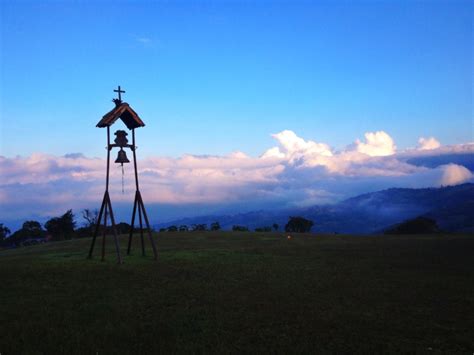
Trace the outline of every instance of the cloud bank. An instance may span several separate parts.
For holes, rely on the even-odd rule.
[[[363,140],[357,139],[344,149],[338,151],[331,148],[328,144],[305,139],[288,130],[271,135],[277,143],[258,157],[251,157],[242,152],[235,152],[225,156],[204,156],[186,155],[178,158],[152,157],[138,161],[141,188],[146,204],[175,205],[186,205],[243,206],[247,209],[260,208],[285,208],[290,206],[329,203],[362,193],[390,187],[434,187],[444,185],[454,185],[474,180],[472,172],[464,166],[451,163],[429,168],[407,162],[411,159],[428,155],[465,154],[474,155],[474,143],[443,147],[435,138],[420,138],[418,148],[398,152],[393,139],[384,131],[366,133]],[[70,208],[77,209],[98,206],[102,197],[105,181],[105,159],[85,157],[81,154],[69,154],[60,157],[40,153],[36,153],[28,157],[0,158],[0,210],[3,220],[33,216],[54,216]],[[113,203],[131,204],[135,192],[132,164],[125,165],[125,194],[121,193],[121,170],[119,165],[111,164],[111,191]]]

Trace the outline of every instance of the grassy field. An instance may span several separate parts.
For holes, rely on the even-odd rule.
[[[290,240],[280,233],[248,233],[208,232],[204,233],[161,233],[156,235],[160,260],[139,256],[139,244],[135,244],[134,255],[125,258],[125,265],[116,265],[111,240],[106,261],[100,262],[98,240],[95,260],[86,260],[90,239],[67,241],[0,252],[0,354],[58,353],[79,354],[200,353],[430,353],[474,353],[474,237],[458,235],[367,237],[296,235]],[[127,241],[123,238],[121,244],[123,249]]]

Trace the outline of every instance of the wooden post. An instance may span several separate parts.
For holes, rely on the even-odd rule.
[[[107,190],[104,194],[104,195],[96,225],[92,241],[88,257],[89,259],[92,258],[93,249],[94,249],[95,242],[101,223],[102,217],[104,210],[106,202],[106,200]]]
[[[136,186],[136,191],[140,191],[139,190],[138,171],[137,166],[136,152],[135,137],[135,129],[132,129],[132,144],[133,148],[132,149],[133,153],[134,167],[135,178]]]
[[[136,192],[134,202],[130,229],[129,236],[127,252],[127,255],[130,255],[132,238],[133,234],[135,218],[136,214],[137,206],[138,202],[137,201],[137,190]]]
[[[107,221],[107,210],[108,208],[106,204],[104,214],[104,224],[102,244],[102,253],[101,260],[104,261],[105,259],[105,251],[106,239]]]
[[[106,192],[108,192],[109,183],[109,179],[110,161],[110,149],[111,151],[110,142],[110,128],[111,127],[107,126],[107,159],[106,178]]]
[[[138,220],[140,228],[141,245],[142,249],[142,255],[145,256],[145,251],[143,229],[143,218],[145,221],[147,229],[147,233],[152,247],[155,261],[157,258],[157,252],[156,245],[151,232],[151,228],[149,222],[145,209],[139,188],[138,172],[137,163],[136,153],[135,136],[135,131],[136,130],[132,129],[132,144],[131,149],[133,154],[134,166],[134,171],[136,187],[136,191],[134,205],[133,209],[131,222],[131,226],[128,243],[127,254],[130,254],[132,240],[134,229],[135,218],[138,210]]]
[[[112,227],[112,228],[114,235],[114,239],[116,250],[118,261],[119,265],[123,263],[121,256],[118,238],[114,216],[112,207],[110,199],[108,192],[107,191],[107,196],[109,207],[110,216]]]
[[[144,205],[140,192],[138,192],[139,194],[139,198],[145,220],[147,227],[149,239],[152,246],[155,261],[157,258],[157,251],[154,239],[153,239],[149,222],[145,209]]]
[[[110,152],[112,148],[110,142],[110,128],[111,127],[107,126],[107,159],[106,182],[106,187],[96,226],[93,237],[88,257],[92,259],[92,256],[96,238],[99,231],[100,224],[102,226],[102,215],[104,215],[104,222],[103,220],[104,227],[102,247],[102,260],[106,259],[105,258],[105,242],[106,236],[107,220],[108,214],[110,215],[112,231],[113,231],[118,263],[121,264],[122,262],[117,231],[110,198],[108,189],[109,185],[110,157]]]

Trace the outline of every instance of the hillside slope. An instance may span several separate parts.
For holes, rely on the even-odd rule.
[[[106,259],[102,263],[98,249],[92,260],[86,259],[91,240],[87,238],[0,251],[0,277],[2,281],[0,351],[4,354],[179,354],[186,353],[224,354],[228,353],[321,354],[345,353],[366,354],[470,354],[474,348],[474,282],[474,239],[466,235],[380,236],[346,236],[301,234],[287,240],[285,233],[177,232],[154,234],[160,256],[154,262],[147,242],[147,257],[141,257],[140,238],[134,238],[131,256],[126,256],[127,235],[119,237],[125,263],[117,266],[111,239],[106,244]]]

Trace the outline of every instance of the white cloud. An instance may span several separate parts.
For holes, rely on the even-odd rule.
[[[269,207],[289,205],[325,203],[369,191],[396,186],[401,187],[423,187],[459,184],[473,179],[472,172],[460,165],[451,164],[433,168],[413,165],[407,162],[411,158],[428,154],[427,150],[413,150],[397,155],[394,140],[384,131],[365,133],[366,142],[358,142],[343,151],[333,151],[328,144],[301,138],[291,131],[286,130],[272,135],[278,145],[265,151],[259,158],[251,157],[242,152],[237,151],[225,156],[205,156],[185,155],[179,158],[152,157],[138,161],[141,188],[146,203],[175,204],[217,204],[242,203],[249,207],[266,203]],[[60,157],[38,153],[28,157],[0,158],[0,215],[21,218],[20,213],[52,214],[63,212],[68,208],[79,208],[90,207],[100,203],[105,183],[105,159],[88,158],[80,154],[70,154]],[[134,194],[133,164],[125,164],[125,194],[121,194],[121,167],[112,163],[110,189],[113,201],[132,203]],[[441,154],[474,152],[474,143],[440,148],[429,150],[430,154]]]
[[[421,150],[430,150],[439,148],[441,146],[440,142],[433,137],[426,138],[422,137],[420,137],[418,141],[418,148]]]
[[[382,131],[375,132],[368,132],[364,134],[366,141],[365,143],[357,139],[355,143],[356,148],[358,152],[371,156],[384,156],[393,155],[396,151],[396,147],[393,140],[386,132]]]
[[[268,149],[261,157],[261,158],[266,159],[271,158],[284,159],[286,155],[282,152],[280,151],[279,147],[275,147]]]
[[[294,162],[302,158],[306,158],[310,156],[332,156],[331,148],[326,144],[322,143],[318,143],[310,140],[306,141],[302,138],[298,137],[293,131],[285,130],[276,134],[272,134],[272,136],[281,146],[268,149],[262,156],[262,158],[274,158],[285,159],[291,162]]]
[[[281,146],[283,154],[287,157],[291,159],[296,155],[309,155],[313,154],[325,156],[333,156],[330,148],[327,144],[321,143],[317,143],[310,140],[306,141],[302,138],[298,137],[293,131],[285,130],[281,132],[271,136],[276,139]]]
[[[471,179],[473,175],[469,170],[462,166],[455,164],[448,164],[440,167],[442,170],[442,176],[439,184],[446,186],[447,185],[457,185],[465,182]]]

